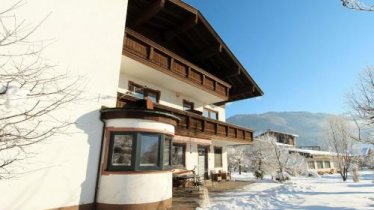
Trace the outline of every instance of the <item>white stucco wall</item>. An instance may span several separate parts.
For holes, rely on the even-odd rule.
[[[149,203],[161,201],[169,199],[172,197],[172,174],[169,170],[169,172],[158,173],[142,174],[127,174],[115,175],[117,174],[103,176],[101,177],[100,186],[100,193],[98,199],[98,203],[113,204],[136,204]]]
[[[106,120],[106,127],[123,128],[135,128],[144,129],[155,130],[166,133],[174,134],[175,130],[174,126],[169,124],[164,123],[150,120],[138,119],[126,118],[128,119],[114,119]]]
[[[228,171],[227,150],[227,148],[228,142],[217,140],[216,139],[212,141],[210,140],[198,139],[194,138],[190,140],[187,139],[190,137],[182,137],[182,138],[177,136],[175,142],[177,143],[186,144],[186,150],[185,157],[186,169],[190,170],[195,169],[197,172],[198,168],[198,146],[200,145],[209,147],[208,160],[208,172],[210,173],[211,170],[220,171],[218,170]],[[214,147],[222,147],[222,167],[215,167],[214,164]]]
[[[182,110],[183,108],[183,99],[194,103],[195,109],[202,112],[204,107],[218,112],[219,120],[221,121],[225,121],[225,111],[224,107],[215,106],[213,105],[205,104],[197,97],[192,97],[183,95],[183,90],[180,90],[177,86],[174,90],[167,89],[159,85],[154,84],[141,78],[137,78],[123,73],[121,73],[118,91],[124,93],[128,92],[128,82],[131,81],[141,85],[147,86],[149,88],[161,91],[160,104]]]
[[[102,105],[115,107],[121,58],[122,46],[127,4],[127,0],[79,0],[33,0],[16,10],[16,16],[19,21],[25,19],[27,23],[36,26],[43,18],[48,17],[31,38],[37,40],[52,40],[53,44],[49,45],[43,52],[43,57],[49,59],[52,64],[57,64],[56,71],[63,73],[69,70],[73,76],[81,76],[85,84],[82,88],[81,100],[71,104],[56,115],[57,118],[77,122],[68,129],[69,135],[54,136],[45,142],[29,148],[31,152],[35,152],[35,156],[20,162],[17,178],[8,180],[0,180],[0,210],[22,209],[34,210],[71,206],[93,202],[102,131],[102,124],[99,119],[99,110]],[[2,0],[0,6],[1,11],[19,0]]]

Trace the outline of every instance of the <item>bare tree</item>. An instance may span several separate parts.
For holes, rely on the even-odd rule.
[[[248,166],[249,155],[248,151],[248,147],[245,145],[234,145],[228,149],[228,162],[230,171],[236,171],[236,170],[241,174],[243,166],[245,167]]]
[[[343,6],[348,7],[346,8],[362,11],[374,11],[374,1],[372,0],[341,0]]]
[[[67,73],[60,74],[56,71],[56,67],[50,64],[47,59],[43,57],[42,53],[47,45],[44,41],[37,41],[32,38],[33,33],[40,27],[44,20],[35,26],[28,24],[26,20],[19,20],[16,15],[17,9],[23,5],[24,1],[20,1],[0,12],[0,179],[9,178],[13,177],[18,173],[16,167],[20,161],[34,154],[28,148],[55,135],[62,133],[67,126],[72,124],[65,119],[56,117],[55,113],[66,105],[76,100],[80,93],[78,78],[74,79],[68,77]]]
[[[346,181],[348,177],[348,172],[350,168],[354,161],[354,157],[352,154],[353,141],[352,136],[352,130],[349,126],[345,119],[341,117],[333,117],[328,120],[328,125],[326,137],[327,144],[332,152],[336,153],[335,160],[338,166],[338,170],[343,180]]]
[[[281,182],[285,181],[289,178],[288,176],[290,171],[291,173],[295,170],[294,167],[296,165],[289,164],[291,163],[290,158],[292,155],[289,154],[289,149],[290,145],[282,144],[276,141],[276,138],[272,136],[268,135],[260,136],[257,140],[263,142],[265,147],[268,149],[264,150],[266,153],[266,159],[265,163],[267,166],[269,170],[269,172],[276,175],[276,179]]]
[[[356,125],[358,129],[357,135],[355,135],[355,139],[362,142],[374,144],[374,139],[372,135],[370,135],[370,131],[374,126],[374,67],[369,67],[359,74],[358,81],[355,89],[347,96],[348,100],[348,103],[351,108],[352,112],[352,118]]]
[[[287,172],[294,176],[298,176],[301,174],[305,173],[307,170],[307,163],[306,158],[298,153],[291,153],[293,154],[289,154],[288,163],[287,161],[286,170]]]
[[[260,179],[263,179],[264,175],[272,173],[274,168],[274,161],[272,151],[267,141],[267,137],[266,136],[262,136],[255,140],[251,149],[249,153],[249,157],[251,161],[251,164],[253,168],[255,176]]]

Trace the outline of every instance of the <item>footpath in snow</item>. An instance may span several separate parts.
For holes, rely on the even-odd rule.
[[[374,180],[374,176],[373,172],[361,172],[361,181],[357,183],[352,182],[351,177],[347,182],[343,182],[338,174],[321,176],[321,178],[315,178],[297,177],[283,184],[273,182],[269,179],[264,180],[247,186],[242,189],[223,193],[214,193],[210,194],[210,207],[208,209],[273,209],[303,209],[307,210],[340,209],[344,210],[359,209],[374,209],[374,183],[371,181]],[[254,178],[249,174],[236,175],[232,176],[237,180],[251,180]]]

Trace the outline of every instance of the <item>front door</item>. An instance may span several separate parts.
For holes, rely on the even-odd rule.
[[[207,148],[205,147],[200,147],[199,145],[198,150],[198,175],[202,177],[205,177],[205,173],[207,168],[207,160],[206,162]]]

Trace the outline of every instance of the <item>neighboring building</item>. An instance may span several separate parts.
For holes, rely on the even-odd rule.
[[[284,132],[276,131],[268,129],[267,131],[262,133],[257,136],[257,138],[259,138],[263,136],[267,136],[273,138],[275,138],[276,142],[283,144],[289,145],[296,146],[296,137],[298,137],[298,135]]]
[[[321,174],[328,173],[334,173],[337,171],[337,167],[335,163],[334,158],[336,156],[335,153],[324,151],[309,150],[293,148],[289,150],[290,154],[293,153],[298,153],[306,158],[307,162],[307,169],[310,170],[315,171]]]
[[[70,129],[71,135],[54,137],[46,144],[36,145],[33,149],[39,153],[37,158],[30,160],[38,163],[33,172],[14,180],[0,182],[1,207],[8,210],[16,209],[163,209],[171,207],[172,197],[172,168],[177,167],[196,170],[198,174],[207,177],[212,170],[228,171],[227,156],[227,145],[252,143],[253,139],[252,130],[234,125],[225,122],[225,103],[260,96],[264,94],[245,69],[199,11],[179,0],[122,0],[106,1],[102,0],[71,2],[54,0],[48,1],[36,0],[27,3],[21,17],[33,20],[38,17],[51,13],[50,19],[43,26],[39,36],[44,37],[50,36],[57,39],[57,44],[51,47],[51,56],[58,61],[62,71],[66,66],[87,76],[87,87],[82,95],[90,99],[83,102],[69,105],[69,112],[64,112],[61,116],[70,114],[77,124]]]
[[[335,166],[334,159],[334,153],[325,151],[320,151],[320,146],[309,146],[306,148],[314,148],[312,149],[308,149],[296,148],[296,138],[299,135],[282,132],[271,130],[270,129],[265,132],[258,135],[255,139],[257,140],[261,140],[261,137],[265,137],[274,139],[279,147],[287,148],[290,154],[293,153],[298,153],[306,158],[307,164],[307,169],[315,171],[319,173],[333,173],[337,171],[337,167]]]

